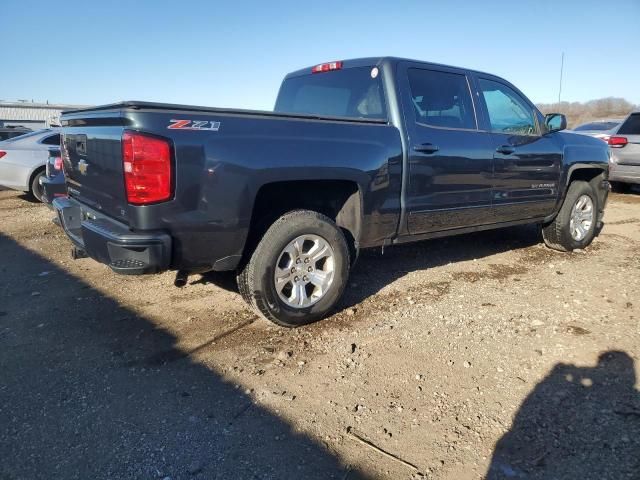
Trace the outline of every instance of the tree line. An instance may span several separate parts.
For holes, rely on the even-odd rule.
[[[550,113],[562,113],[567,117],[568,127],[572,128],[577,126],[594,120],[607,119],[624,119],[631,111],[640,111],[640,105],[635,105],[623,98],[615,97],[610,97],[583,102],[565,102],[545,104],[543,103],[537,105],[541,112],[545,114]]]

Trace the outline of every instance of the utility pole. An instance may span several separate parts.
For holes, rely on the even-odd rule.
[[[561,101],[562,84],[563,76],[564,56],[564,52],[562,52],[561,60],[560,77],[559,86],[558,103],[562,102]]]

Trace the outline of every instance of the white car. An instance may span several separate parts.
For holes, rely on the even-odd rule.
[[[27,192],[38,200],[42,200],[42,188],[40,180],[45,174],[45,167],[48,156],[48,149],[52,146],[60,145],[60,134],[59,129],[44,129],[16,137],[0,142],[0,185],[16,190]]]

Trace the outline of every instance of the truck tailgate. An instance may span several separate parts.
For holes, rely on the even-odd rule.
[[[122,154],[122,134],[125,128],[118,126],[97,126],[91,126],[66,128],[61,140],[64,171],[66,178],[69,194],[93,208],[115,218],[126,220],[127,199],[124,182]]]

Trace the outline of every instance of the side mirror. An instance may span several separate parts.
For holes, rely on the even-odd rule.
[[[563,130],[567,128],[567,123],[565,115],[557,113],[551,113],[546,115],[545,116],[545,124],[547,128],[547,132],[553,132]]]

